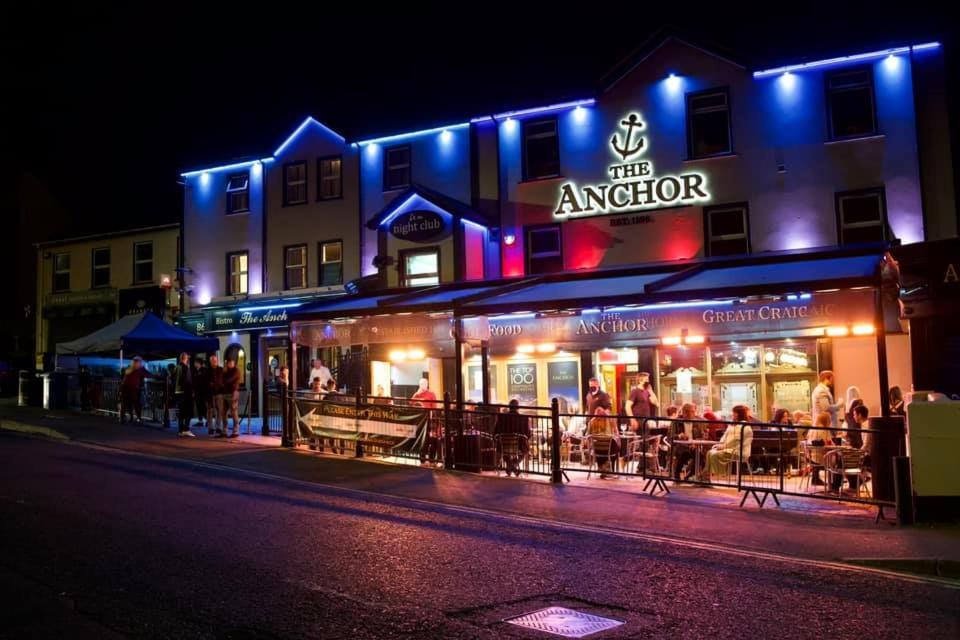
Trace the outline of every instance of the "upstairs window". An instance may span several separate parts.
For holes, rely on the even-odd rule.
[[[91,284],[91,288],[108,287],[110,283],[110,265],[111,259],[109,246],[101,248],[92,249],[92,256],[91,260],[92,264]]]
[[[729,97],[727,89],[713,89],[687,95],[688,157],[692,159],[728,154],[732,153],[731,120],[729,106]]]
[[[556,118],[550,118],[523,122],[523,180],[533,180],[560,176],[560,160],[558,130]]]
[[[401,280],[401,286],[406,287],[431,286],[439,284],[439,249],[433,248],[429,249],[406,250],[400,252]]]
[[[249,173],[234,174],[228,178],[226,191],[227,197],[227,214],[232,214],[245,212],[249,211]]]
[[[248,251],[236,252],[227,254],[228,277],[227,288],[228,295],[244,295],[248,293]]]
[[[320,243],[319,251],[320,261],[319,270],[321,286],[329,286],[338,285],[343,283],[343,268],[342,241],[339,240]]]
[[[297,162],[288,164],[284,166],[284,194],[283,202],[284,206],[289,206],[307,203],[307,166],[306,162]]]
[[[883,189],[870,189],[857,191],[841,192],[836,195],[836,201],[839,236],[838,240],[840,245],[875,242],[881,242],[887,239],[887,225],[886,218],[885,197]]]
[[[70,288],[70,253],[62,253],[60,254],[55,254],[53,258],[53,263],[54,267],[53,274],[53,292],[59,292],[68,291]]]
[[[154,278],[153,273],[153,260],[154,254],[152,241],[134,242],[134,283],[136,284],[153,282]]]
[[[558,272],[563,270],[561,230],[560,224],[527,228],[525,242],[527,273],[532,275]]]
[[[409,145],[403,145],[388,148],[385,150],[384,159],[384,190],[387,191],[406,188],[410,186],[411,182],[411,170],[412,166],[411,155],[411,150]]]
[[[285,248],[285,272],[284,289],[297,289],[307,287],[307,246],[304,244]]]
[[[744,255],[750,253],[749,222],[747,204],[740,204],[720,205],[704,208],[705,219],[706,253],[709,256]]]
[[[834,140],[875,135],[877,129],[872,68],[866,67],[858,69],[833,72],[826,76],[827,106],[830,138]]]
[[[322,158],[318,159],[318,187],[317,191],[319,200],[330,200],[342,198],[342,160],[341,156],[334,156],[332,157]]]

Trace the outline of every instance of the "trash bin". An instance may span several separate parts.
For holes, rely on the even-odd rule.
[[[36,377],[34,372],[29,370],[20,370],[18,377],[18,407],[36,406],[36,394],[35,387],[37,383]]]
[[[49,410],[63,409],[67,408],[68,401],[67,392],[68,374],[64,372],[51,372],[42,374],[43,386],[43,408]]]

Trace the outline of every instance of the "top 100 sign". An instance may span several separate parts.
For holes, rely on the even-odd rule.
[[[630,113],[620,121],[620,133],[615,132],[609,142],[611,150],[621,162],[608,166],[609,182],[579,186],[573,182],[566,182],[560,188],[559,200],[553,215],[560,217],[574,217],[662,207],[692,205],[711,200],[704,174],[695,172],[657,176],[651,161],[639,159],[647,148],[645,137],[640,133],[647,127],[638,113]]]

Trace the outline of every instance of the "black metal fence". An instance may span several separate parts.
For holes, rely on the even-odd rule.
[[[871,423],[848,428],[679,418],[638,418],[620,415],[594,416],[560,413],[556,402],[550,407],[520,407],[513,412],[505,405],[466,404],[459,407],[448,399],[423,403],[403,398],[314,394],[300,392],[291,396],[292,445],[307,443],[313,449],[359,457],[373,455],[389,459],[412,460],[466,471],[549,476],[556,482],[582,476],[642,482],[646,492],[668,492],[671,485],[733,488],[743,493],[741,505],[751,496],[761,505],[782,495],[849,501],[884,506],[893,506],[893,458],[904,454],[903,428],[877,428]]]

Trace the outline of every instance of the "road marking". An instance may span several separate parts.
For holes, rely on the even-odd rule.
[[[608,536],[632,540],[657,543],[758,560],[765,560],[785,564],[870,575],[912,583],[938,586],[960,591],[960,582],[938,577],[904,573],[872,567],[857,566],[836,561],[805,558],[751,549],[709,543],[687,538],[575,523],[460,505],[453,505],[426,499],[395,495],[293,478],[277,474],[234,467],[216,463],[135,451],[98,443],[77,440],[57,441],[62,444],[161,461],[178,463],[216,471],[225,471],[257,478],[283,482],[314,490],[320,488],[331,492],[352,495],[367,501],[390,502],[395,506],[411,508],[407,505],[420,505],[448,513],[508,521],[566,532],[574,532]],[[42,438],[42,436],[22,434],[26,437]]]

